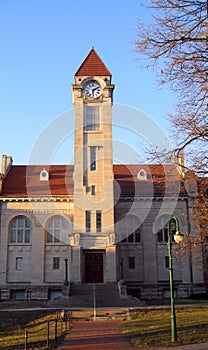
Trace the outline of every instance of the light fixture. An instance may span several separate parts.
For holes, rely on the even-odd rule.
[[[182,234],[178,231],[176,231],[176,233],[174,235],[174,239],[177,244],[181,244],[182,243],[184,239],[184,235]]]

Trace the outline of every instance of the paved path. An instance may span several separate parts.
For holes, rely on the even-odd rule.
[[[117,322],[109,321],[104,322],[104,321],[93,322],[93,321],[78,321],[73,323],[73,327],[71,331],[67,336],[61,346],[58,347],[58,350],[101,350],[105,349],[114,350],[112,349],[121,350],[145,350],[145,348],[135,347],[129,340],[121,331]],[[208,342],[203,344],[188,345],[176,347],[160,348],[154,350],[208,350]]]
[[[111,350],[115,349],[120,350],[139,350],[133,345],[132,345],[126,336],[122,334],[119,328],[118,323],[109,321],[105,322],[101,321],[95,322],[90,321],[88,322],[74,322],[72,330],[66,338],[62,345],[57,350],[96,350],[107,349]]]

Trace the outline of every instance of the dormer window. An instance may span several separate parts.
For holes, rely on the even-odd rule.
[[[48,181],[49,179],[49,174],[47,170],[45,169],[43,169],[40,173],[40,181]]]
[[[138,173],[137,174],[137,179],[142,181],[147,180],[147,173],[144,169],[140,169]]]

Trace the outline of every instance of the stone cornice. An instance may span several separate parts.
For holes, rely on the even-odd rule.
[[[18,197],[10,196],[12,197],[7,196],[7,197],[0,196],[0,201],[5,202],[73,202],[73,197],[71,196],[36,196],[28,197],[22,196],[23,197]]]
[[[118,202],[125,201],[123,202],[144,201],[150,201],[157,200],[155,201],[172,200],[183,200],[181,201],[188,199],[188,196],[184,196],[178,195],[180,196],[132,196],[134,197],[130,196],[115,197],[116,204]]]

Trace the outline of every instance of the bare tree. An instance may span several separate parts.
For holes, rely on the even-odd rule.
[[[157,67],[158,75],[160,84],[168,83],[175,93],[178,101],[174,113],[168,115],[172,126],[172,137],[174,141],[173,150],[149,149],[149,159],[157,159],[161,162],[172,162],[174,158],[178,159],[178,165],[184,167],[185,176],[184,181],[189,198],[191,216],[194,222],[192,232],[188,232],[184,248],[196,247],[202,249],[205,264],[207,264],[208,242],[208,169],[208,56],[208,37],[207,0],[149,0],[149,9],[153,12],[152,22],[147,25],[138,20],[138,36],[135,42],[136,50],[142,63],[146,68]],[[185,155],[186,167],[180,156],[181,152]],[[208,269],[206,274],[208,287]]]
[[[188,166],[196,172],[199,176],[208,174],[208,154],[207,150],[208,134],[208,119],[207,115],[208,107],[208,66],[207,62],[208,36],[207,7],[207,1],[203,0],[182,0],[178,1],[170,0],[150,0],[150,7],[153,12],[153,20],[151,24],[147,25],[138,22],[138,36],[135,42],[136,50],[139,54],[139,57],[147,68],[158,66],[159,78],[161,84],[168,83],[177,95],[178,102],[176,108],[175,113],[169,116],[173,129],[173,135],[175,139],[174,151],[165,155],[168,156],[176,155],[183,152],[188,160]],[[163,149],[161,155],[165,153]]]

